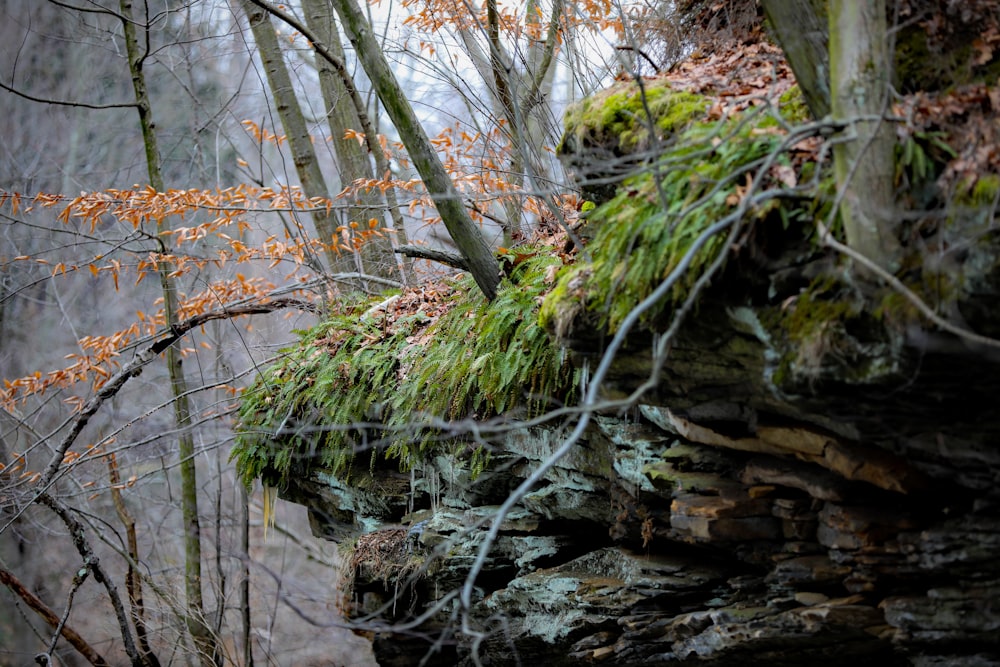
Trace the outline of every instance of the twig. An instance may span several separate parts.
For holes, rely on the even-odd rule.
[[[44,602],[28,589],[10,572],[0,567],[0,582],[21,599],[28,607],[34,611],[50,626],[54,628],[60,625],[60,620],[52,610]],[[62,623],[59,632],[65,640],[92,665],[99,667],[107,667],[110,663],[88,643],[74,630]]]
[[[213,320],[231,318],[246,315],[270,313],[283,308],[295,308],[317,312],[315,304],[295,299],[277,299],[268,302],[235,307],[226,307],[197,315],[176,324],[168,331],[166,336],[154,342],[138,353],[103,385],[98,391],[81,409],[74,420],[70,431],[65,435],[56,448],[39,481],[39,489],[46,489],[55,477],[66,453],[103,403],[117,394],[129,379],[140,374],[143,368],[158,355],[173,344],[189,331]]]
[[[141,658],[137,650],[131,630],[128,617],[114,583],[100,565],[99,559],[95,555],[86,538],[84,526],[73,516],[68,507],[47,493],[42,492],[36,499],[55,513],[69,529],[72,540],[78,552],[93,573],[96,580],[104,586],[114,610],[118,621],[125,650],[133,664],[141,664]]]
[[[56,628],[49,646],[46,652],[35,657],[35,661],[41,664],[44,659],[44,664],[52,664],[52,656],[57,646],[59,637],[68,620],[70,614],[73,608],[73,602],[76,593],[86,580],[89,575],[91,570],[89,562],[85,562],[83,567],[74,575],[71,587],[67,597],[67,601],[65,610]]]
[[[100,110],[106,109],[129,108],[138,107],[137,103],[115,103],[95,104],[80,102],[50,99],[36,97],[20,91],[13,87],[0,81],[0,88],[30,101],[40,103],[61,106],[75,107]]]
[[[980,335],[957,326],[942,318],[931,309],[920,297],[907,287],[897,278],[866,256],[835,239],[826,225],[820,221],[816,221],[822,242],[829,247],[843,254],[858,263],[883,280],[912,304],[929,320],[938,327],[946,331],[971,342],[996,348],[1000,348],[1000,340]]]

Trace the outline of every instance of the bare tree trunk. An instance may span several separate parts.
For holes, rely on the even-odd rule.
[[[815,119],[821,119],[830,113],[830,63],[828,47],[828,22],[824,13],[826,5],[825,0],[809,0],[794,2],[783,0],[761,0],[765,14],[788,60],[809,109]]]
[[[542,147],[550,140],[545,122],[541,122],[539,111],[551,87],[555,68],[554,56],[559,42],[560,22],[564,6],[562,0],[554,0],[545,38],[532,41],[516,63],[504,47],[500,32],[501,19],[495,0],[487,0],[486,31],[488,54],[482,50],[472,34],[462,31],[463,46],[490,92],[492,110],[497,119],[504,121],[503,128],[511,147],[512,154],[508,170],[510,183],[520,195],[503,199],[504,219],[500,223],[504,233],[504,245],[508,246],[522,238],[524,188],[532,183],[551,182],[551,171],[544,163]],[[541,21],[537,3],[531,0],[526,7],[526,22],[537,27]]]
[[[480,230],[471,219],[456,189],[401,89],[385,58],[366,18],[354,0],[333,0],[334,6],[359,59],[387,111],[428,191],[434,199],[439,214],[461,254],[466,259],[471,274],[486,297],[491,300],[495,297],[499,278],[498,263]]]
[[[215,665],[219,659],[216,640],[205,618],[202,591],[201,552],[201,534],[197,498],[198,487],[193,437],[188,429],[191,412],[182,360],[176,346],[171,345],[165,351],[173,401],[175,421],[178,429],[178,451],[182,490],[182,517],[185,560],[185,589],[187,604],[187,625],[202,664],[208,666]],[[161,173],[159,153],[152,115],[152,110],[143,71],[146,53],[140,51],[131,0],[120,0],[120,10],[130,72],[143,136],[147,168],[151,187],[161,192],[165,189]],[[172,270],[168,262],[160,262],[159,273],[164,301],[163,307],[168,330],[176,325],[177,301],[175,280],[169,276]],[[157,233],[165,240],[165,233],[170,231],[166,217],[158,222]]]
[[[848,245],[884,268],[894,270],[900,250],[894,213],[894,132],[883,116],[888,101],[891,66],[889,51],[885,0],[858,2],[851,0],[830,0],[829,7],[832,114],[834,120],[848,124],[847,134],[834,147],[835,171],[838,187],[843,194],[840,210]]]
[[[369,155],[356,140],[345,138],[346,131],[351,129],[367,133],[375,130],[363,126],[346,84],[329,61],[317,54],[317,68],[332,142],[337,158],[343,186],[348,186],[356,180],[374,178]],[[362,246],[360,252],[365,273],[390,278],[401,278],[405,284],[405,275],[395,256],[391,235],[370,237]],[[318,0],[303,0],[303,10],[308,27],[314,36],[318,37],[330,52],[340,60],[344,61],[344,51],[329,3]],[[383,220],[381,198],[376,192],[361,192],[348,210],[347,221],[357,221],[365,230],[369,219]],[[398,216],[393,225],[399,242],[405,243],[402,217]],[[389,208],[398,215],[398,205],[393,201]],[[373,157],[378,158],[383,156],[379,150]],[[388,163],[383,168],[388,172]]]
[[[511,185],[519,189],[523,189],[525,164],[524,153],[525,142],[521,120],[511,88],[514,69],[501,43],[499,32],[499,15],[496,0],[487,0],[487,30],[490,53],[490,67],[494,91],[503,120],[505,120],[511,146],[511,163],[509,168],[511,176]],[[505,246],[513,245],[514,241],[521,237],[521,210],[516,200],[505,200],[506,222],[503,228]]]
[[[243,665],[247,667],[254,667],[252,644],[252,624],[250,604],[250,572],[249,565],[250,561],[249,546],[249,495],[246,488],[243,484],[238,484],[240,497],[240,533],[241,555],[243,560],[239,590],[242,627]]]
[[[266,11],[248,0],[242,0],[241,5],[248,18],[280,120],[285,133],[302,190],[306,197],[328,197],[329,193],[317,159],[314,147],[270,18]],[[316,210],[312,215],[317,234],[324,244],[329,245],[326,254],[330,271],[336,273],[357,271],[353,254],[338,253],[333,247],[338,237],[336,230],[340,224],[334,215]]]

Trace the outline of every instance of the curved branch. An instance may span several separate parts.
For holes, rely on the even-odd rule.
[[[30,101],[46,104],[61,106],[75,107],[101,110],[105,109],[128,108],[133,108],[138,107],[138,103],[120,103],[94,104],[82,102],[49,99],[32,96],[2,82],[0,82],[0,88]]]
[[[883,280],[891,287],[910,302],[921,314],[941,329],[970,342],[1000,349],[1000,340],[981,335],[959,327],[942,318],[937,314],[915,293],[903,284],[900,280],[863,254],[833,238],[830,231],[823,222],[817,221],[818,228],[822,242],[829,247],[843,254]]]
[[[362,272],[347,272],[343,273],[335,273],[324,276],[324,278],[334,281],[356,281],[360,280],[364,281],[377,283],[393,289],[398,289],[404,287],[403,283],[392,279],[366,273]]]
[[[0,567],[0,582],[21,599],[27,606],[38,614],[49,626],[56,628],[60,623],[60,619],[44,602],[28,589],[10,572]],[[73,629],[64,624],[60,628],[61,636],[92,665],[99,667],[105,667],[109,665],[108,661]]]
[[[457,254],[444,251],[409,245],[403,245],[394,249],[395,253],[413,258],[426,259],[448,265],[463,270],[468,270],[468,266],[463,257]]]
[[[84,526],[75,518],[67,507],[46,492],[38,494],[37,501],[49,508],[62,520],[69,530],[72,540],[85,564],[93,573],[96,580],[104,586],[114,610],[118,621],[125,650],[134,665],[142,664],[131,631],[128,617],[116,587],[111,579],[104,570],[86,538]]]

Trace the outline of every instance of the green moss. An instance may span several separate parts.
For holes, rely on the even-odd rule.
[[[485,453],[475,444],[441,433],[444,424],[468,417],[485,418],[515,410],[527,415],[551,406],[550,401],[567,399],[575,386],[570,365],[537,322],[538,299],[545,290],[549,267],[562,261],[550,248],[521,251],[522,260],[502,283],[495,301],[487,303],[469,278],[456,284],[452,308],[434,321],[419,313],[396,319],[388,327],[382,316],[363,317],[370,301],[346,308],[302,336],[280,361],[264,371],[242,398],[237,439],[232,456],[245,483],[260,477],[277,486],[288,476],[318,467],[344,475],[357,451],[371,452],[371,457],[384,454],[406,469],[429,453],[443,449],[456,456],[467,456],[474,471],[486,465]]]
[[[806,344],[824,335],[831,327],[860,314],[860,305],[837,289],[837,283],[831,278],[824,277],[813,281],[792,303],[781,311],[780,327],[790,340],[799,345]]]
[[[655,126],[660,140],[679,131],[696,118],[703,116],[708,106],[707,98],[689,92],[672,90],[666,81],[646,81],[642,87],[633,81],[622,83],[587,98],[569,108],[566,113],[565,122],[566,131],[559,152],[572,151],[578,147],[600,145],[620,155],[629,153],[650,144],[649,128]]]
[[[778,190],[787,188],[761,168],[786,138],[781,127],[762,125],[767,117],[753,110],[719,122],[697,122],[708,104],[704,97],[672,90],[664,83],[650,83],[642,98],[634,82],[583,101],[567,115],[567,136],[581,141],[613,137],[619,148],[648,142],[647,106],[659,132],[673,137],[645,174],[627,181],[612,200],[588,212],[588,260],[561,269],[555,287],[548,278],[561,261],[554,249],[522,250],[502,263],[510,270],[494,301],[487,304],[469,278],[456,285],[450,310],[433,320],[420,312],[387,322],[383,316],[363,316],[371,301],[343,307],[322,324],[309,331],[245,393],[241,404],[239,433],[233,455],[245,483],[262,476],[271,485],[316,467],[345,476],[358,451],[370,452],[372,465],[384,455],[405,469],[437,452],[466,458],[474,471],[487,463],[478,444],[442,431],[458,420],[508,414],[531,415],[571,398],[576,382],[565,352],[548,333],[563,337],[576,325],[610,332],[676,268],[695,243],[703,243],[668,296],[646,313],[644,325],[655,328],[663,312],[688,297],[699,276],[724,248],[725,230],[701,240],[706,228],[741,211],[745,225],[772,215],[806,233],[823,197],[765,197],[744,211],[739,208],[750,186]],[[785,103],[793,117],[802,100],[790,94]],[[780,154],[772,164],[786,169],[793,164]],[[803,170],[796,175],[799,183],[806,181]]]
[[[833,379],[839,383],[864,384],[883,381],[896,372],[902,338],[894,332],[903,329],[898,323],[901,312],[889,309],[902,305],[888,298],[878,308],[872,309],[870,300],[832,275],[816,279],[798,295],[778,305],[758,310],[761,323],[767,331],[775,352],[769,372],[770,383],[780,390],[796,393],[807,387],[813,389],[816,382]],[[897,326],[885,326],[889,321],[895,321]]]
[[[1000,196],[1000,175],[996,174],[980,174],[972,184],[966,188],[963,198],[963,203],[973,207],[994,206]]]
[[[803,123],[808,121],[811,117],[807,104],[799,86],[796,84],[780,96],[779,101],[779,112],[783,119],[790,123]]]
[[[588,264],[581,263],[563,268],[559,275],[559,280],[543,301],[539,314],[539,324],[560,339],[566,338],[578,315],[586,308],[587,285],[593,270]]]
[[[764,158],[778,150],[785,134],[778,127],[760,128],[761,112],[751,110],[745,115],[714,123],[696,121],[678,135],[654,166],[639,176],[626,181],[613,199],[588,214],[588,231],[594,231],[588,250],[593,261],[561,276],[559,285],[547,298],[542,313],[545,324],[558,334],[567,332],[566,318],[583,308],[597,315],[597,326],[614,332],[637,304],[648,296],[678,265],[707,228],[735,212],[747,190],[747,183],[765,177],[756,173]],[[684,300],[701,273],[723,248],[725,230],[706,240],[668,296],[644,315],[648,326],[668,307]],[[744,223],[771,215],[779,215],[786,227],[807,224],[814,207],[812,201],[769,198],[747,210]],[[778,156],[775,165],[792,166],[784,156]],[[767,187],[783,187],[776,183],[767,183]]]

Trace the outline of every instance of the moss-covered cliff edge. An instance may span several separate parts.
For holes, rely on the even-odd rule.
[[[508,252],[499,299],[486,305],[463,280],[438,285],[412,309],[413,292],[344,308],[266,374],[244,399],[237,459],[247,479],[262,477],[287,498],[308,506],[316,533],[352,546],[350,606],[353,617],[378,630],[376,652],[382,665],[437,664],[807,664],[998,664],[1000,576],[1000,415],[993,405],[1000,386],[997,350],[944,333],[924,320],[897,290],[862,277],[816,238],[814,220],[829,220],[832,197],[822,128],[808,125],[794,91],[781,90],[753,105],[679,91],[663,81],[623,85],[571,113],[564,149],[572,164],[610,187],[592,193],[607,200],[585,216],[575,250],[537,245]],[[966,135],[957,129],[959,114],[923,122],[918,98],[913,123],[899,127],[900,205],[911,216],[900,280],[949,321],[988,336],[1000,332],[1000,247],[995,230],[1000,183],[995,170],[958,170]],[[573,408],[612,335],[632,326],[602,385],[604,403],[582,438],[505,517],[464,608],[459,595],[499,504],[561,444],[579,416]],[[973,86],[961,94],[979,101],[978,118],[997,121],[996,88]],[[616,402],[646,388],[623,414]]]

